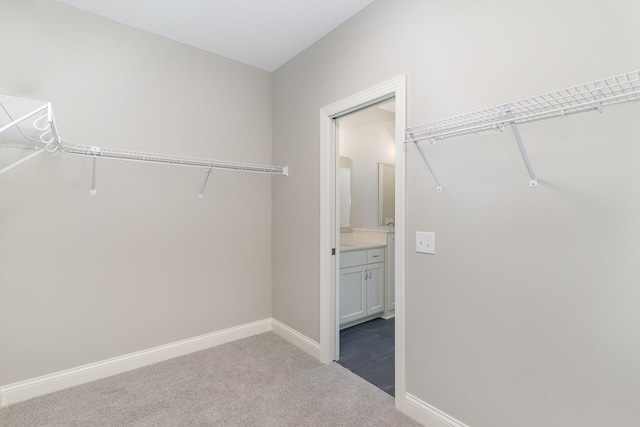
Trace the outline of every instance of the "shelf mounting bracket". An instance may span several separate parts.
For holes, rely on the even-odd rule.
[[[530,178],[530,187],[538,187],[538,181],[532,166],[520,134],[519,129],[515,121],[511,120],[509,123],[517,143],[522,156]],[[509,108],[508,104],[505,110],[507,119],[513,119],[513,115]]]
[[[212,169],[213,168],[209,167],[206,172],[206,173],[201,189],[199,196],[198,195],[199,199],[203,199],[204,195],[204,191]]]
[[[92,160],[93,165],[92,176],[92,183],[90,193],[92,195],[96,195],[96,166],[97,158],[94,156]]]
[[[19,160],[1,169],[0,170],[0,174],[1,174],[25,162],[42,153],[46,150],[43,149],[38,149],[38,150]]]
[[[429,161],[420,146],[413,133],[409,133],[409,135],[419,153],[426,165],[429,171],[432,175],[437,185],[437,191],[442,193],[442,186],[440,181],[434,171]]]

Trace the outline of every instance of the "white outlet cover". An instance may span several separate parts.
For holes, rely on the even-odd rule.
[[[435,232],[421,232],[417,231],[416,234],[416,252],[418,253],[435,254]]]

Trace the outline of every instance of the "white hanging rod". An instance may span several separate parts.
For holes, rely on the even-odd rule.
[[[640,70],[627,73],[520,100],[457,116],[446,119],[408,128],[406,130],[407,135],[413,134],[414,138],[408,137],[404,142],[413,142],[426,139],[430,139],[434,142],[445,138],[486,131],[502,131],[506,125],[518,124],[594,110],[603,111],[604,106],[640,99]]]

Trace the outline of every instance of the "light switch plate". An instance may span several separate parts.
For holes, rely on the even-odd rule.
[[[416,234],[416,252],[420,253],[435,254],[435,233],[431,232],[421,232],[417,231]]]

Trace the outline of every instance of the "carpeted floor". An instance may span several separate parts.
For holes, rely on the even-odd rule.
[[[386,393],[335,363],[324,365],[273,333],[267,333],[234,342],[16,404],[0,409],[0,427],[48,426],[339,426],[420,426],[395,409],[393,399]]]

